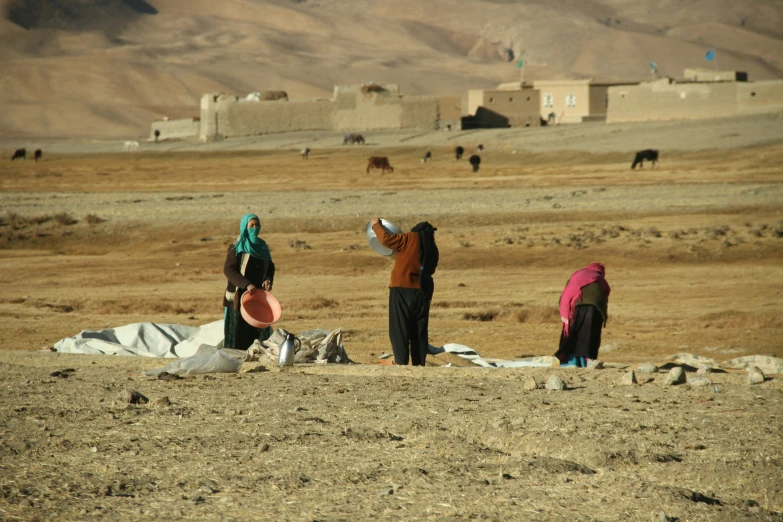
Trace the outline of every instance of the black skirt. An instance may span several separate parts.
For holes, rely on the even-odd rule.
[[[601,341],[601,335],[603,323],[603,317],[599,310],[593,305],[580,305],[576,307],[568,337],[561,331],[559,349],[555,355],[562,362],[566,362],[572,357],[580,357],[590,359],[597,359]]]

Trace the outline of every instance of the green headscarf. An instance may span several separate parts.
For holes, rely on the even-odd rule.
[[[270,251],[265,241],[257,236],[260,230],[260,220],[257,215],[249,213],[243,216],[240,226],[240,233],[235,243],[237,253],[247,253],[258,259],[266,261],[272,261]],[[259,226],[248,230],[247,225],[253,219],[259,220]]]

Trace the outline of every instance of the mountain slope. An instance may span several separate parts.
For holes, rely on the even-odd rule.
[[[649,77],[649,62],[657,61],[659,73],[679,77],[684,67],[713,66],[703,58],[708,49],[715,47],[720,67],[747,71],[753,80],[783,77],[783,0],[636,0],[564,0],[555,4],[542,0],[396,0],[390,3],[379,0],[220,0],[0,0],[0,132],[48,136],[97,136],[125,137],[145,135],[152,118],[197,114],[200,94],[212,91],[244,93],[270,89],[285,89],[292,98],[330,97],[333,86],[371,81],[400,84],[404,94],[462,94],[469,88],[485,88],[520,78],[514,63],[526,52],[525,80],[557,78],[643,79]]]

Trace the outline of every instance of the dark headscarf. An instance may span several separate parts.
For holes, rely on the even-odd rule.
[[[422,290],[429,300],[431,299],[434,289],[434,283],[432,276],[437,267],[439,259],[439,252],[434,240],[434,232],[438,229],[425,221],[417,224],[410,231],[417,232],[419,236],[420,283]]]

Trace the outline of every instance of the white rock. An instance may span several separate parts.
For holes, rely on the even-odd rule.
[[[538,388],[538,384],[533,376],[528,375],[525,378],[522,386],[524,390],[528,391],[532,391]]]
[[[754,385],[763,383],[765,381],[765,377],[762,371],[756,366],[748,367],[748,384]]]
[[[637,367],[636,371],[640,373],[656,373],[660,370],[659,369],[655,364],[649,363],[642,363],[637,366]]]
[[[670,385],[674,385],[685,384],[686,380],[685,372],[683,370],[681,366],[677,366],[672,368],[666,378],[665,384]]]
[[[560,377],[556,375],[550,375],[544,387],[548,390],[554,390],[561,391],[566,389],[566,385],[564,381]]]
[[[697,376],[687,380],[687,385],[694,387],[698,387],[707,386],[713,384],[710,378],[703,376]]]
[[[622,376],[620,380],[620,385],[634,385],[638,384],[634,371],[629,371]]]
[[[703,367],[699,367],[696,373],[698,375],[706,375],[712,373],[713,369],[712,367],[708,366],[701,366]]]
[[[603,369],[604,367],[604,363],[600,360],[595,359],[591,359],[588,361],[587,368],[590,369]]]

